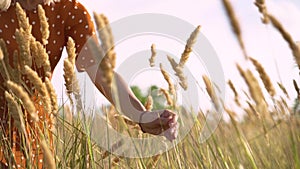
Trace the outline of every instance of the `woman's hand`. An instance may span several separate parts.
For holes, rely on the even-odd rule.
[[[140,122],[139,124],[143,132],[156,135],[160,135],[165,136],[168,140],[172,141],[173,140],[177,137],[178,131],[178,125],[177,120],[178,118],[176,114],[169,110],[158,110],[160,111],[148,112],[143,112],[140,118]]]

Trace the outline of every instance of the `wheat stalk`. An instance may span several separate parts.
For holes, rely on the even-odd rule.
[[[151,111],[153,107],[153,99],[151,95],[150,94],[147,98],[145,105],[145,109],[148,111]]]
[[[162,74],[164,78],[167,82],[169,87],[169,90],[172,95],[175,95],[175,89],[170,77],[170,76],[163,67],[162,63],[160,63],[160,69]]]
[[[273,15],[269,14],[268,13],[268,18],[269,18],[273,26],[277,29],[284,39],[288,44],[290,48],[291,49],[295,60],[299,69],[300,69],[300,47],[296,44],[291,35],[287,32],[283,26]]]
[[[27,17],[25,12],[22,8],[20,4],[17,1],[16,6],[16,14],[17,18],[20,28],[21,28],[26,31],[26,33],[30,34],[32,29],[32,27],[29,23],[29,19]]]
[[[254,76],[250,70],[248,70],[244,71],[237,63],[237,66],[238,70],[243,78],[247,84],[252,98],[255,102],[256,103],[256,107],[260,113],[261,113],[265,116],[268,111],[267,110],[267,105],[261,89],[257,80]]]
[[[258,72],[262,81],[263,81],[263,83],[266,89],[270,95],[271,96],[273,97],[276,93],[276,92],[270,79],[270,78],[263,67],[258,61],[251,57],[250,58],[250,59]]]
[[[51,103],[51,107],[52,113],[53,115],[57,115],[58,111],[58,109],[57,96],[54,88],[50,80],[48,80],[50,79],[46,77],[45,79],[45,83],[48,93],[50,97]]]
[[[31,67],[32,65],[32,57],[30,51],[30,42],[32,37],[30,33],[26,32],[27,31],[22,28],[18,29],[17,29],[15,33],[16,41],[19,47],[19,50],[21,59],[20,60],[20,64],[22,71],[24,70],[24,66],[27,65]]]
[[[254,4],[258,7],[260,13],[263,15],[262,22],[265,24],[269,23],[269,21],[267,9],[265,4],[265,0],[256,0]]]
[[[236,16],[233,8],[229,0],[222,0],[223,4],[224,7],[228,17],[229,17],[231,24],[232,29],[236,36],[238,40],[240,46],[246,59],[248,59],[248,57],[245,46],[243,41],[242,34],[242,33],[239,22]]]
[[[5,92],[5,98],[7,102],[8,106],[9,113],[10,113],[14,120],[14,126],[16,126],[18,130],[24,134],[26,134],[25,124],[24,121],[21,108],[11,94],[6,91]]]
[[[29,67],[27,66],[25,66],[25,72],[24,72],[27,76],[27,77],[34,86],[36,90],[37,90],[39,94],[38,96],[41,96],[43,104],[44,107],[46,112],[50,114],[52,112],[51,107],[51,103],[47,89],[45,85],[42,81],[42,80],[36,72]]]
[[[184,50],[181,56],[181,58],[179,62],[178,66],[183,67],[187,61],[189,57],[191,52],[192,52],[192,48],[196,42],[198,35],[200,31],[200,26],[196,26],[198,27],[193,31],[188,39]]]
[[[218,98],[216,94],[212,83],[208,76],[204,75],[203,74],[202,78],[205,84],[206,88],[206,90],[217,110],[220,110],[221,106],[218,100]]]
[[[149,60],[150,66],[153,67],[155,66],[155,59],[157,52],[156,53],[156,48],[155,44],[152,44],[151,47],[151,56]]]
[[[43,45],[47,45],[48,43],[48,39],[50,34],[49,29],[49,24],[48,24],[44,9],[43,9],[42,5],[38,5],[38,14],[40,22],[40,30],[42,35],[42,39]]]
[[[23,105],[23,106],[30,115],[31,118],[34,122],[38,122],[39,119],[38,118],[34,104],[31,100],[27,92],[19,85],[11,81],[8,81],[7,83],[7,87],[22,101]]]
[[[76,55],[76,51],[75,44],[74,40],[70,37],[68,39],[66,50],[67,48],[68,59],[72,65],[75,65]]]
[[[229,86],[233,92],[235,97],[234,98],[234,99],[236,103],[236,104],[240,106],[239,98],[238,93],[236,90],[235,86],[234,85],[230,79],[228,82],[228,84]]]
[[[161,88],[160,91],[161,92],[163,93],[166,98],[167,102],[167,103],[169,106],[173,106],[173,101],[169,93],[166,89]]]

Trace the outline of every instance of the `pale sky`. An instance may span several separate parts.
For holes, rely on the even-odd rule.
[[[140,0],[86,0],[78,0],[91,12],[104,13],[112,23],[122,18],[136,14],[151,13],[156,13],[172,15],[188,22],[195,26],[201,25],[201,31],[211,43],[218,55],[220,61],[223,67],[226,81],[230,79],[235,83],[237,88],[242,88],[247,90],[243,81],[237,71],[234,63],[245,64],[245,61],[236,39],[233,35],[226,15],[224,11],[220,0],[154,0],[150,1]],[[260,15],[252,0],[231,0],[240,23],[246,48],[250,56],[254,57],[261,62],[272,79],[274,84],[278,81],[280,77],[284,85],[288,90],[290,95],[295,97],[295,93],[292,84],[292,78],[299,80],[296,66],[291,53],[286,42],[282,40],[281,36],[273,29],[271,25],[265,26],[260,21]],[[266,2],[270,13],[276,16],[291,34],[295,41],[300,41],[300,1],[296,0],[270,0]],[[61,82],[63,78],[61,74],[59,76],[57,72],[62,72],[62,66],[58,66],[55,72],[54,78],[56,82],[54,83],[60,95],[63,86]],[[119,57],[126,57],[125,51],[120,48],[120,51],[116,51],[119,58],[117,61],[123,60]],[[137,43],[134,50],[138,49],[142,50],[146,50],[145,44]],[[158,48],[165,46],[163,39],[161,44],[156,44]],[[149,38],[149,44],[146,44],[150,50],[151,40]],[[182,53],[181,48],[177,53]],[[143,83],[148,83],[146,79]],[[248,64],[243,67],[250,66]],[[100,101],[102,103],[103,97]],[[276,68],[277,63],[278,71]]]

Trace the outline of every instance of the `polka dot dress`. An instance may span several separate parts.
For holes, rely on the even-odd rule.
[[[78,63],[76,64],[79,71],[83,71],[86,66],[90,66],[92,59],[89,59],[89,52],[84,51],[88,49],[85,45],[87,38],[95,35],[93,23],[89,14],[82,4],[75,0],[59,0],[61,1],[48,5],[43,5],[49,25],[50,34],[46,48],[49,57],[52,70],[53,71],[61,57],[62,51],[67,43],[68,37],[72,37],[76,44],[76,51],[81,54],[77,56]],[[8,116],[6,102],[4,98],[4,86],[2,86],[4,81],[0,74],[0,124],[6,131],[6,133],[12,133],[11,135],[13,155],[17,165],[11,166],[13,168],[25,168],[26,164],[24,156],[20,147],[20,142],[19,133],[16,128],[12,126],[12,130],[8,132]],[[15,13],[16,9],[15,5],[13,3],[7,11],[0,12],[0,38],[4,39],[8,49],[10,61],[14,50],[18,49],[18,46],[16,42],[15,32],[18,27],[19,29],[17,18]],[[26,11],[27,16],[32,27],[32,34],[38,41],[42,42],[42,36],[40,30],[40,25],[37,11],[35,8],[34,10]],[[45,115],[41,106],[37,103],[40,101],[32,96],[36,106],[37,112],[40,118],[40,124],[34,127],[40,126],[49,121],[50,117]],[[42,152],[38,151],[33,151],[31,157],[35,162],[40,164],[38,168],[42,168],[43,158]],[[37,133],[28,131],[28,134],[31,139],[32,149],[35,150],[39,150],[38,139],[34,135]],[[7,165],[7,163],[3,156],[4,147],[0,147],[0,166]],[[27,121],[30,125],[31,121]],[[31,130],[34,129],[31,125]]]

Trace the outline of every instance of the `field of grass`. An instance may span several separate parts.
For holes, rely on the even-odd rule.
[[[79,113],[82,108],[82,102],[74,68],[75,57],[74,42],[70,38],[68,44],[68,56],[64,63],[64,73],[67,96],[70,101],[70,105],[57,105],[56,95],[48,80],[40,78],[28,67],[26,62],[22,62],[18,65],[35,85],[41,101],[48,112],[50,117],[55,119],[54,129],[49,132],[46,121],[38,131],[31,132],[40,135],[41,149],[45,155],[44,165],[50,168],[144,168],[236,168],[240,169],[257,168],[300,168],[300,112],[299,108],[300,98],[300,90],[297,85],[298,81],[293,81],[298,98],[290,98],[284,86],[280,83],[276,84],[281,91],[276,91],[274,85],[261,64],[254,58],[248,57],[244,45],[240,28],[233,9],[228,0],[222,0],[234,33],[241,48],[244,52],[245,60],[256,68],[256,71],[237,65],[237,70],[247,85],[248,90],[244,91],[240,86],[235,86],[233,81],[228,80],[227,84],[234,96],[232,102],[237,108],[233,111],[217,97],[214,86],[207,75],[203,75],[203,79],[208,95],[212,104],[218,110],[221,106],[224,111],[224,116],[229,117],[229,120],[221,119],[216,129],[208,139],[203,142],[199,137],[206,122],[213,119],[206,118],[207,112],[199,111],[198,116],[194,118],[193,125],[190,131],[174,148],[146,158],[129,158],[125,156],[117,156],[102,148],[93,140],[90,130],[106,130],[106,128],[98,128],[94,118],[100,118],[107,122],[104,126],[114,129],[120,133],[133,137],[146,138],[151,136],[141,132],[139,125],[132,122],[118,114],[112,105],[103,105],[101,111],[104,115],[100,117],[84,116]],[[37,106],[27,98],[36,94],[29,91],[18,75],[21,71],[15,69],[9,66],[5,49],[5,44],[1,42],[1,50],[4,56],[1,60],[0,73],[10,81],[7,86],[10,90],[6,93],[6,97],[11,115],[14,119],[14,124],[21,133],[24,151],[30,151],[30,147],[26,143],[28,139],[26,131],[36,129],[29,126],[21,110],[25,109],[29,113],[29,117],[34,120],[35,115],[30,106]],[[107,31],[101,31],[99,36],[104,48],[110,50],[99,67],[107,74],[107,83],[111,83],[112,73],[115,63],[115,52],[110,48],[112,36],[108,26],[107,17],[95,13],[95,21],[99,30],[106,26]],[[264,1],[257,0],[256,4],[263,17],[263,24],[271,24],[279,32],[290,47],[297,65],[300,67],[300,48],[276,18],[268,13]],[[169,85],[169,90],[161,90],[164,94],[165,102],[164,106],[178,113],[179,117],[184,118],[185,114],[180,114],[180,106],[176,105],[176,99],[169,76],[161,67],[162,73]],[[185,89],[185,80],[180,69],[188,59],[189,51],[200,28],[199,26],[191,35],[179,63],[173,67],[178,77]],[[41,65],[45,76],[49,78],[49,61],[46,55],[44,59],[35,65]],[[12,145],[9,141],[3,141],[0,146],[5,149],[7,159],[12,159],[10,154]],[[150,111],[153,104],[150,97],[137,97],[145,103],[145,107]],[[19,38],[28,38],[28,27],[24,26]],[[37,42],[31,42],[41,53],[45,52],[41,43]],[[27,168],[35,168],[35,164],[26,156],[31,165]],[[120,147],[116,142],[111,142],[116,150]],[[1,129],[1,140],[7,138]],[[50,143],[53,137],[53,152],[52,154]],[[241,114],[245,114],[242,120],[237,117]],[[26,56],[22,56],[25,61],[30,60]],[[291,100],[295,102],[292,106],[288,104]],[[155,56],[155,50],[153,46],[151,51]],[[14,161],[10,160],[10,166],[14,165]],[[29,24],[23,20],[22,24]],[[25,54],[27,49],[23,49]],[[27,43],[22,41],[18,43]]]

